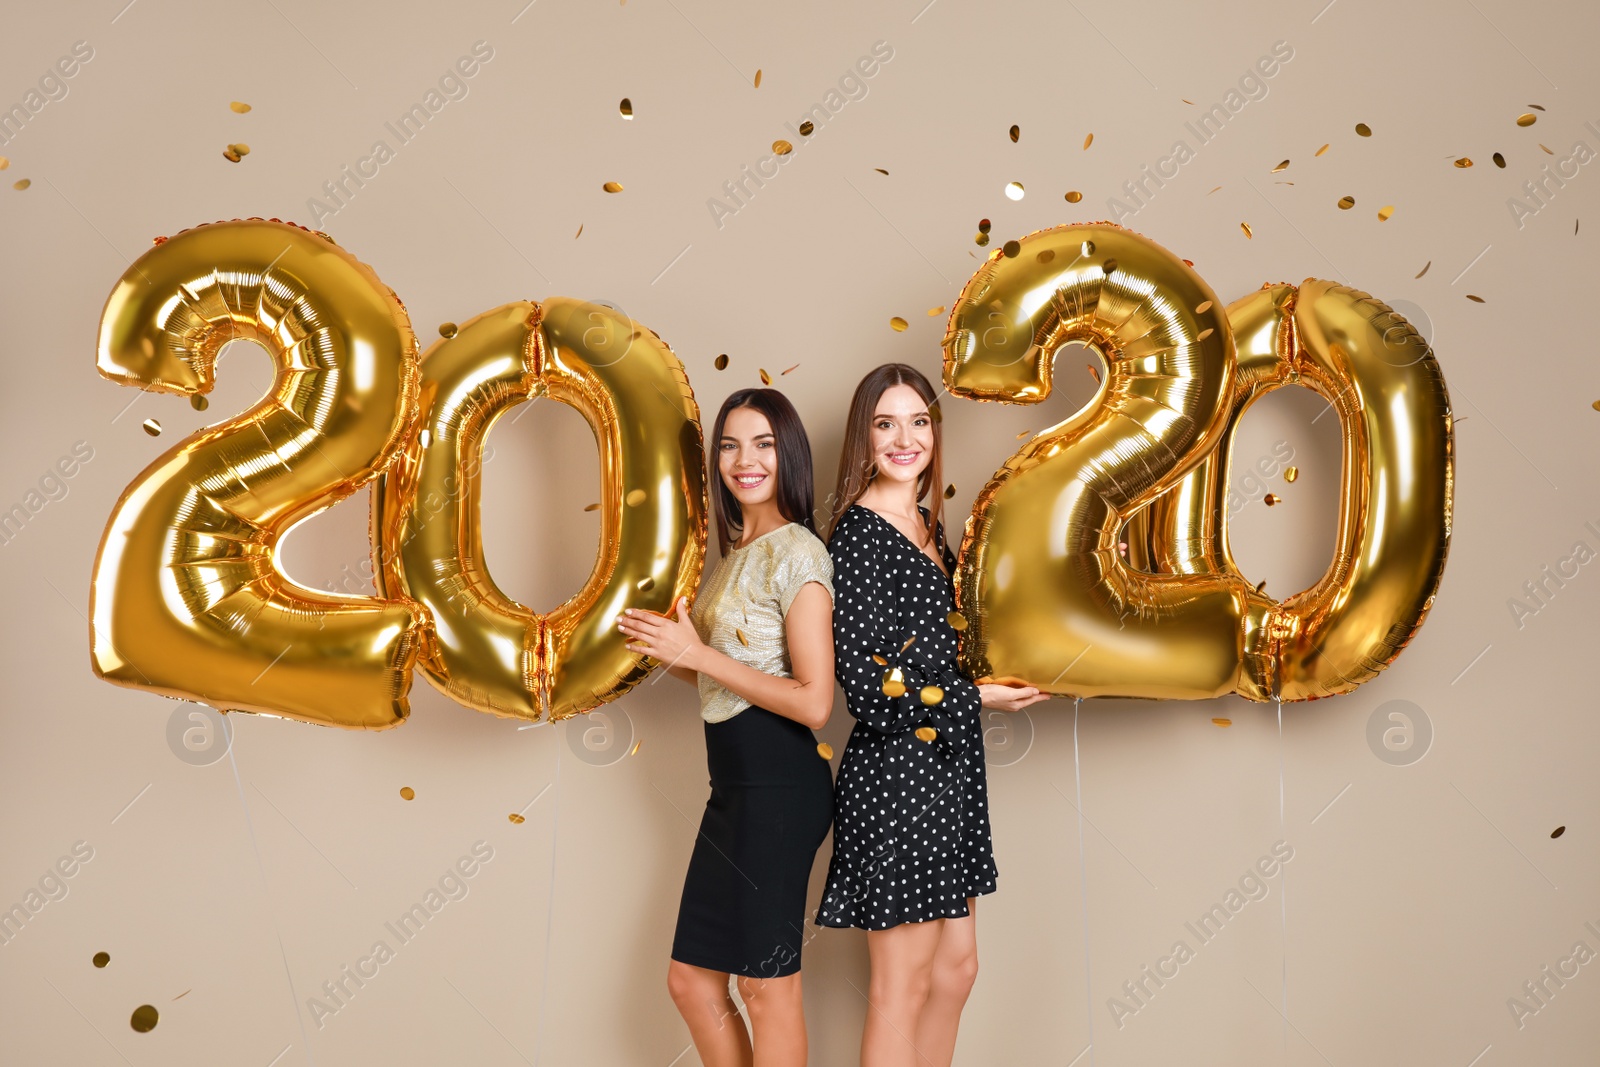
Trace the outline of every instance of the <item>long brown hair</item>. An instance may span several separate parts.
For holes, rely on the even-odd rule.
[[[852,398],[840,460],[829,525],[830,533],[850,505],[857,502],[878,472],[871,442],[873,416],[882,394],[895,385],[908,385],[926,402],[932,423],[932,454],[929,464],[918,477],[916,489],[919,503],[931,493],[927,523],[928,538],[943,552],[945,545],[939,534],[943,496],[941,419],[937,404],[938,395],[926,377],[914,367],[901,363],[888,363],[876,367],[860,381]]]
[[[790,401],[779,391],[766,388],[747,388],[735,392],[726,399],[718,413],[711,438],[710,475],[719,549],[724,556],[744,526],[742,508],[723,480],[720,470],[720,447],[726,420],[730,412],[742,408],[752,409],[766,417],[773,433],[777,460],[775,497],[779,512],[786,520],[799,523],[816,535],[814,504],[815,491],[811,447],[801,419]]]

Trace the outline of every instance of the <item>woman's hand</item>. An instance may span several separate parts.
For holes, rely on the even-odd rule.
[[[982,707],[1005,712],[1016,712],[1030,705],[1050,698],[1051,694],[1043,692],[1035,687],[985,683],[978,685]]]
[[[675,615],[659,615],[650,611],[626,609],[618,622],[618,628],[632,640],[626,646],[630,651],[642,653],[659,661],[669,667],[680,667],[690,670],[699,670],[698,655],[705,647],[688,616],[687,598],[681,596],[677,601]]]

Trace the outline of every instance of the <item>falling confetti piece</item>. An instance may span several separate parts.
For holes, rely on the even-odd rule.
[[[10,162],[7,157],[0,156],[0,170],[4,170],[9,168]]]
[[[927,706],[931,706],[942,702],[944,695],[943,689],[935,685],[928,685],[923,687],[920,693],[920,698],[922,703]]]
[[[1240,226],[1247,239],[1253,239],[1253,232],[1248,222],[1241,222]]]
[[[1501,152],[1495,152],[1492,156],[1492,160],[1499,168],[1504,169],[1506,166],[1506,162]]]
[[[1539,143],[1539,148],[1549,155],[1554,155],[1554,151],[1542,143]]]
[[[989,234],[981,231],[976,233],[974,239],[976,244],[980,246],[986,246],[990,240]]]
[[[1480,303],[1486,303],[1485,299],[1479,296],[1472,294],[1466,294],[1467,298],[1472,301]]]
[[[637,740],[629,753],[630,756],[635,755],[638,753],[642,745],[642,738]]]
[[[110,960],[109,954],[103,951],[96,953],[92,958],[93,965],[97,968],[103,968],[107,966]]]
[[[825,760],[832,760],[834,753],[831,745],[826,742],[819,742],[816,747],[817,754]]]
[[[899,668],[891,668],[885,675],[880,687],[884,695],[893,698],[897,698],[905,694],[906,688]]]
[[[1036,257],[1036,261],[1041,264],[1046,264],[1050,262],[1055,258],[1055,254],[1053,250],[1043,250]]]
[[[526,821],[524,815],[514,812],[508,815],[508,820],[513,824],[522,824]]]
[[[887,660],[883,657],[881,655],[873,654],[872,659],[880,665],[887,665]]]
[[[903,653],[908,650],[917,639],[916,635],[912,635],[904,642],[899,651]]]
[[[1015,258],[1020,252],[1020,242],[1014,240],[1006,241],[1002,248],[1002,253],[1007,258]]]
[[[956,493],[956,488],[953,483],[946,486],[944,493],[945,499],[952,499]]]
[[[147,434],[153,437],[160,435],[162,429],[158,420],[152,418],[144,421],[142,427]]]
[[[622,192],[624,188],[621,183],[610,181],[603,184],[603,190],[608,193],[618,193]]]
[[[1419,279],[1426,274],[1431,265],[1431,260],[1425,264],[1424,268],[1415,275],[1415,278]]]
[[[1350,210],[1355,204],[1355,199],[1351,196],[1347,195],[1342,197],[1338,200],[1337,205],[1341,210]]]
[[[810,136],[814,131],[814,124],[808,120],[801,123],[797,130],[801,136]]]
[[[932,727],[928,726],[918,728],[915,732],[916,737],[926,743],[930,743],[936,739],[937,735],[937,731]]]
[[[458,332],[457,324],[453,322],[444,322],[438,327],[438,331],[441,337],[448,339],[454,338]]]
[[[748,647],[749,643],[747,638],[739,628],[736,628],[736,637],[742,646]]]
[[[399,794],[402,799],[409,801],[415,798],[415,790],[411,787],[407,786],[400,789]]]
[[[192,988],[185,991],[172,999],[175,1001],[187,995],[187,993],[192,991]]]
[[[1020,136],[1020,127],[1014,123],[1009,129],[1009,134],[1010,140],[1014,143],[1018,143]]]
[[[1528,107],[1541,111],[1545,111],[1546,110],[1542,105],[1534,104],[1529,104]]]
[[[1473,161],[1468,157],[1462,157],[1454,160],[1454,166],[1460,169],[1466,169],[1473,166]]]
[[[1298,470],[1297,466],[1288,466],[1284,472],[1284,480],[1289,483],[1293,483],[1297,480],[1298,474]]]
[[[765,386],[771,386],[771,378],[767,371],[763,368],[758,368],[758,371],[760,379]]]
[[[1014,181],[1007,184],[1004,191],[1007,198],[1016,201],[1020,201],[1025,195],[1022,183]]]
[[[580,225],[574,236],[575,240],[580,237],[583,230],[583,224]]]
[[[1104,274],[1108,276],[1114,272],[1118,266],[1118,261],[1114,258],[1108,258],[1102,265],[1102,270]]]
[[[772,149],[775,154],[780,156],[792,153],[793,149],[793,145],[786,140],[779,140],[773,142]]]
[[[1322,156],[1329,148],[1331,145],[1326,143],[1318,149],[1314,155],[1316,157]]]
[[[1528,127],[1534,125],[1538,117],[1530,112],[1519,116],[1516,122],[1519,127]]]
[[[1285,159],[1273,168],[1272,168],[1271,173],[1278,173],[1288,168],[1290,164],[1290,159]]]
[[[1232,726],[1232,720],[1228,718],[1214,718],[1210,721],[1216,726],[1225,728]]]
[[[959,632],[965,630],[968,624],[966,618],[958,611],[951,611],[947,616],[947,622],[951,628]]]
[[[985,234],[990,233],[992,227],[992,223],[990,219],[985,218],[980,220],[978,227],[978,231]]]
[[[242,157],[250,153],[250,148],[248,144],[242,143],[228,145],[235,153]]]
[[[1220,185],[1210,190],[1207,195],[1210,195],[1224,187]]]
[[[632,120],[634,114],[631,99],[625,97],[620,101],[619,110],[621,117],[627,120]]]
[[[1355,132],[1360,136],[1369,138],[1372,134],[1370,127],[1364,123],[1358,123],[1355,127]]]
[[[1198,315],[1203,314],[1210,310],[1213,305],[1213,301],[1207,299],[1195,307],[1194,312]]]
[[[890,324],[892,329],[897,332],[904,332],[908,327],[908,322],[903,318],[897,316],[890,318]]]
[[[929,317],[935,317],[945,312],[947,308],[942,305],[929,309],[928,314]]]
[[[714,361],[714,367],[718,370],[724,370],[728,366],[729,358],[727,354],[719,354]]]
[[[795,364],[781,372],[781,375],[786,375],[797,368],[800,364]]]
[[[885,176],[889,176],[889,172],[886,169],[880,168],[874,168],[875,171]]]
[[[146,1004],[135,1009],[130,1019],[130,1024],[133,1030],[140,1033],[145,1033],[154,1029],[158,1021],[158,1011],[151,1005]]]
[[[1563,825],[1557,827],[1550,835],[1552,839],[1560,837],[1565,831],[1566,827]]]
[[[1080,191],[1072,190],[1065,193],[1065,200],[1070,203],[1079,203],[1082,199],[1083,195]]]
[[[209,406],[209,399],[202,395],[197,393],[190,396],[190,403],[193,410],[200,411],[205,411]]]
[[[1268,493],[1264,498],[1264,503],[1269,507],[1275,506],[1283,499],[1274,494]]]
[[[1215,328],[1211,327],[1207,327],[1198,334],[1196,338],[1197,341],[1203,341],[1215,332]]]
[[[635,489],[630,491],[626,494],[625,501],[626,505],[631,507],[640,505],[645,502],[647,494],[644,489]]]
[[[229,106],[234,113],[243,114],[252,110],[251,105],[238,101],[232,101]]]
[[[1378,211],[1377,216],[1380,221],[1386,221],[1393,215],[1394,209],[1394,205],[1386,205]]]
[[[758,69],[755,74],[753,82],[753,87],[759,89],[762,81],[762,70]]]
[[[582,510],[585,512],[591,512],[598,511],[600,507],[600,503],[596,502],[585,506]]]
[[[655,585],[654,577],[647,576],[636,582],[636,588],[641,592],[647,592],[653,589]]]
[[[222,153],[225,159],[233,163],[241,162],[242,156],[234,150],[230,144]]]
[[[1086,364],[1086,367],[1090,374],[1098,384],[1101,380],[1100,372],[1094,364]]]
[[[1094,134],[1091,132],[1086,137],[1083,144],[1083,149],[1086,150],[1090,147],[1094,138]]]
[[[1192,106],[1193,102],[1184,98],[1180,98],[1183,102]]]

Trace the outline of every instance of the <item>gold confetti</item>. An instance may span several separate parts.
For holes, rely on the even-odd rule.
[[[160,435],[162,429],[158,420],[152,418],[144,421],[142,427],[147,434],[153,437]]]
[[[819,742],[816,748],[818,755],[825,760],[832,760],[834,753],[831,745],[826,742]]]
[[[918,728],[915,732],[915,736],[926,743],[930,743],[936,739],[937,735],[937,730],[929,726],[924,726]]]
[[[916,635],[912,635],[904,642],[899,651],[903,653],[911,647],[917,639]]]
[[[234,152],[242,157],[250,153],[250,148],[248,144],[242,143],[237,143],[229,146]]]
[[[1102,265],[1102,270],[1104,274],[1109,276],[1117,269],[1118,263],[1114,257],[1106,260]]]
[[[192,991],[192,987],[191,989],[186,989],[184,992],[173,998],[174,1001],[183,997],[187,995],[187,993]]]
[[[1534,125],[1538,117],[1530,112],[1519,116],[1516,122],[1519,127],[1528,127]]]
[[[1005,187],[1004,192],[1008,199],[1015,201],[1020,201],[1025,195],[1023,184],[1016,181],[1011,181]]]
[[[1352,208],[1355,204],[1355,199],[1351,196],[1347,195],[1342,197],[1338,200],[1337,205],[1341,210],[1347,210]]]
[[[1215,332],[1214,327],[1208,327],[1197,335],[1196,341],[1204,340]]]
[[[1600,400],[1596,400],[1591,405],[1594,410],[1600,411]]]
[[[614,194],[622,192],[624,188],[622,184],[614,181],[604,182],[603,189],[605,192]]]
[[[1370,127],[1365,123],[1357,123],[1355,127],[1355,132],[1360,136],[1369,138],[1372,134]]]
[[[0,156],[0,170],[4,170],[9,168],[10,162],[7,157]]]
[[[1274,494],[1268,493],[1264,498],[1264,503],[1269,507],[1274,506],[1282,500]]]
[[[1284,478],[1286,482],[1291,483],[1296,482],[1299,473],[1297,466],[1288,466],[1284,472]]]
[[[1098,385],[1100,383],[1101,379],[1098,368],[1093,364],[1086,364],[1087,369]]]
[[[755,74],[753,82],[753,87],[759,89],[762,81],[762,70],[758,69]]]
[[[1015,435],[1015,439],[1020,440],[1028,436],[1034,432],[1030,430],[1025,430]]]
[[[454,338],[458,332],[457,324],[453,322],[444,322],[438,327],[438,331],[441,337],[447,339]]]
[[[727,354],[719,354],[714,361],[714,367],[718,370],[724,370],[728,366],[729,358]]]
[[[739,628],[735,628],[736,636],[742,646],[748,647],[749,643],[747,638]]]
[[[619,107],[619,111],[622,117],[626,120],[632,120],[634,114],[631,99],[624,97],[620,102]]]
[[[508,820],[513,824],[521,824],[525,823],[525,817],[519,813],[513,812],[508,815]]]
[[[1210,195],[1224,187],[1222,185],[1218,185],[1209,191],[1207,195]]]
[[[232,101],[229,106],[234,113],[243,114],[252,110],[251,105],[238,101]]]
[[[1540,149],[1544,151],[1548,155],[1554,155],[1554,151],[1542,143],[1539,144]]]
[[[945,499],[952,499],[956,492],[956,488],[953,483],[946,486],[944,493]]]
[[[1473,161],[1468,157],[1462,157],[1454,160],[1454,167],[1461,169],[1466,169],[1473,166]]]
[[[1386,221],[1393,215],[1394,209],[1394,205],[1386,205],[1378,211],[1377,216],[1380,221]]]
[[[945,312],[947,308],[942,305],[929,309],[928,314],[929,317],[935,317]]]
[[[990,219],[985,218],[980,220],[978,227],[978,232],[989,234],[992,228],[992,223]]]
[[[241,162],[242,156],[234,150],[233,146],[229,145],[222,153],[225,159],[231,162],[236,163]]]
[[[1093,142],[1094,135],[1091,131],[1086,137],[1083,144],[1083,149],[1087,150]]]
[[[415,790],[411,787],[407,786],[400,789],[399,794],[402,799],[409,801],[415,798]]]
[[[1566,827],[1563,825],[1557,827],[1550,835],[1552,839],[1560,837],[1565,831]]]
[[[887,665],[887,660],[879,654],[873,654],[872,658],[878,665]]]
[[[797,368],[800,365],[797,363],[782,371],[779,376],[786,375]]]
[[[1045,250],[1038,253],[1036,257],[1036,261],[1041,264],[1049,264],[1055,257],[1055,252],[1052,250]]]
[[[814,131],[814,124],[808,120],[799,125],[798,131],[801,136],[810,136]]]
[[[892,698],[897,698],[904,695],[906,691],[901,670],[895,666],[885,673],[881,686],[882,693]]]
[[[780,156],[792,153],[793,149],[793,145],[786,140],[779,140],[773,142],[772,149],[775,154]]]
[[[1183,102],[1192,106],[1193,102],[1189,100],[1184,98],[1180,98]]]
[[[771,378],[767,371],[763,368],[758,368],[759,377],[764,386],[771,386]]]
[[[646,499],[647,493],[642,489],[635,489],[628,492],[625,497],[625,501],[626,505],[631,507],[641,505]]]
[[[1492,160],[1499,168],[1504,169],[1506,166],[1506,162],[1503,155],[1499,152],[1495,152],[1492,156]]]
[[[630,749],[629,754],[630,756],[635,755],[638,753],[642,745],[642,738],[635,742],[634,746]]]
[[[1206,300],[1195,307],[1194,311],[1196,315],[1204,314],[1212,308],[1213,304],[1212,300]]]
[[[955,630],[959,632],[965,630],[968,624],[965,616],[958,611],[953,611],[947,614],[947,623]]]
[[[1216,726],[1225,728],[1232,725],[1232,720],[1228,718],[1213,717],[1211,721]]]
[[[1255,591],[1259,593],[1263,591],[1267,580],[1263,580],[1256,584]]]
[[[97,968],[103,968],[108,965],[110,958],[108,953],[102,951],[96,953],[92,959],[93,965]]]
[[[1314,155],[1315,157],[1319,157],[1325,153],[1331,145],[1326,143],[1318,149]]]
[[[1065,193],[1065,200],[1070,203],[1079,203],[1082,199],[1083,195],[1080,191],[1072,190]]]
[[[1486,303],[1485,299],[1479,296],[1472,294],[1466,294],[1467,299],[1480,303]]]
[[[209,406],[209,399],[203,395],[197,393],[190,396],[190,403],[193,410],[200,411],[205,411]]]
[[[1002,248],[1002,253],[1005,258],[1015,258],[1020,252],[1020,243],[1015,240],[1006,241]]]
[[[892,329],[897,332],[904,332],[908,327],[908,322],[903,318],[897,316],[890,318],[890,324]]]
[[[1014,143],[1018,143],[1020,136],[1020,127],[1014,123],[1009,129],[1009,134],[1010,140]]]
[[[985,246],[990,242],[990,237],[988,233],[980,231],[974,237],[975,243],[980,246]]]
[[[647,592],[653,589],[655,585],[654,577],[647,576],[636,582],[636,588],[641,592]]]
[[[1291,186],[1295,184],[1293,181],[1278,181],[1273,184],[1281,184]]]
[[[923,687],[920,693],[920,699],[923,704],[927,706],[931,706],[942,702],[944,695],[944,691],[939,687],[935,685],[928,685]]]
[[[886,169],[880,168],[874,168],[875,171],[885,176],[889,176],[889,172]]]
[[[151,1005],[146,1004],[139,1007],[131,1014],[130,1025],[135,1032],[145,1033],[154,1029],[158,1021],[158,1011]]]
[[[1285,159],[1273,168],[1272,168],[1271,173],[1278,173],[1288,168],[1290,164],[1290,159]]]
[[[591,512],[598,511],[601,505],[597,502],[585,506],[582,510],[585,512]]]
[[[1431,266],[1431,260],[1425,264],[1424,268],[1415,275],[1415,278],[1420,279],[1428,270]]]
[[[1242,231],[1247,238],[1248,239],[1253,239],[1253,232],[1248,222],[1241,222],[1240,225]]]

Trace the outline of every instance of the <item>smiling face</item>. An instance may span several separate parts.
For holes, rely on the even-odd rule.
[[[751,508],[767,504],[775,499],[777,488],[778,463],[776,441],[770,422],[764,414],[752,408],[737,408],[727,413],[721,437],[717,444],[719,473],[724,484],[738,501],[746,516]]]
[[[934,444],[933,422],[927,404],[915,389],[906,384],[897,384],[885,390],[876,405],[871,424],[871,450],[880,478],[914,483],[932,460]]]

